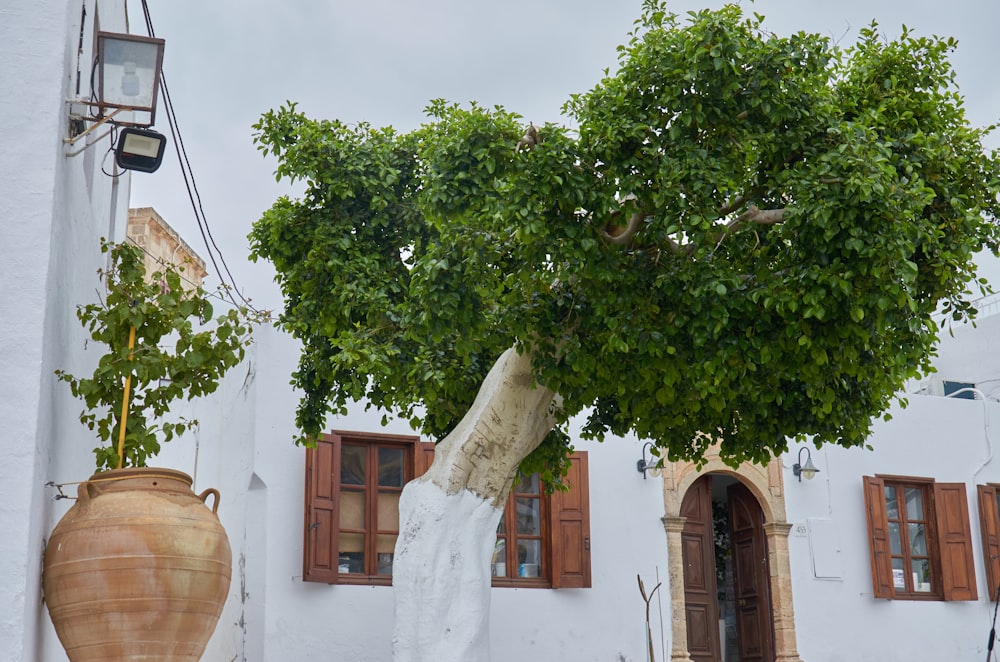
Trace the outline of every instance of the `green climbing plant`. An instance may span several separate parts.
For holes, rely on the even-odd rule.
[[[102,443],[94,449],[98,470],[127,466],[145,466],[148,459],[159,453],[160,445],[196,425],[196,421],[179,417],[169,421],[161,420],[176,399],[190,399],[215,392],[223,375],[242,360],[251,338],[251,316],[245,308],[233,308],[215,318],[209,293],[200,286],[184,288],[180,269],[168,265],[147,277],[141,249],[131,244],[102,242],[102,250],[110,255],[109,267],[98,271],[108,290],[101,302],[78,306],[77,316],[93,340],[106,349],[92,375],[81,377],[60,370],[55,373],[86,406],[79,416],[82,423],[95,432]],[[127,382],[130,390],[122,458],[117,451]],[[135,329],[134,345],[129,347],[131,329]]]

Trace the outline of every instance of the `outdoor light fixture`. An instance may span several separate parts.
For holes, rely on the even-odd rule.
[[[800,483],[804,475],[806,480],[810,480],[820,471],[813,463],[811,457],[811,452],[808,447],[803,446],[799,451],[798,456],[798,462],[792,465],[792,469],[793,475],[797,477]],[[806,453],[806,460],[804,464],[802,462],[802,454],[804,450]]]
[[[166,144],[166,137],[159,133],[148,129],[132,128],[123,128],[120,132],[118,141],[115,151],[115,161],[121,169],[152,173],[158,169],[162,161]]]
[[[101,32],[97,35],[97,61],[96,104],[102,113],[108,109],[125,109],[148,114],[148,121],[137,121],[125,122],[118,120],[119,124],[148,127],[154,124],[164,45],[164,39],[127,34]]]
[[[647,450],[653,446],[652,442],[647,442],[643,445],[642,452],[642,456],[637,462],[637,471],[643,474],[643,478],[646,479],[647,475],[655,478],[660,476],[662,470],[659,464],[660,460],[652,457],[647,460]]]

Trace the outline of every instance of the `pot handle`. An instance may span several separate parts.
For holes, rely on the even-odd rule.
[[[214,488],[208,488],[201,493],[198,498],[207,504],[207,499],[209,495],[215,496],[212,510],[213,514],[217,514],[220,498],[220,494],[218,490]]]
[[[90,481],[84,481],[79,483],[77,491],[77,503],[87,503],[90,499],[90,495],[89,491]]]

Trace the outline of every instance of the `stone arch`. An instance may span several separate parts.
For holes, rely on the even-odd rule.
[[[706,455],[704,464],[700,467],[690,462],[665,462],[663,470],[665,515],[663,522],[667,533],[672,622],[671,660],[679,662],[691,659],[687,649],[687,633],[681,536],[685,520],[680,514],[684,496],[697,479],[706,474],[712,473],[730,476],[745,485],[757,500],[764,514],[769,566],[775,641],[775,662],[802,662],[797,650],[788,545],[788,540],[791,524],[787,522],[783,490],[783,476],[780,458],[774,458],[766,465],[744,463],[735,469],[725,464],[719,456],[718,447],[714,445]]]

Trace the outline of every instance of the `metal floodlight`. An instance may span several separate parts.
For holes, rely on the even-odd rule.
[[[148,122],[131,122],[137,126],[151,126],[154,122],[164,45],[163,39],[126,34],[102,32],[97,35],[97,60],[98,66],[97,105],[102,112],[106,109],[122,109],[148,113]]]
[[[166,144],[166,137],[162,134],[148,129],[132,128],[122,128],[115,151],[115,161],[121,169],[152,173],[158,169],[162,161]]]

